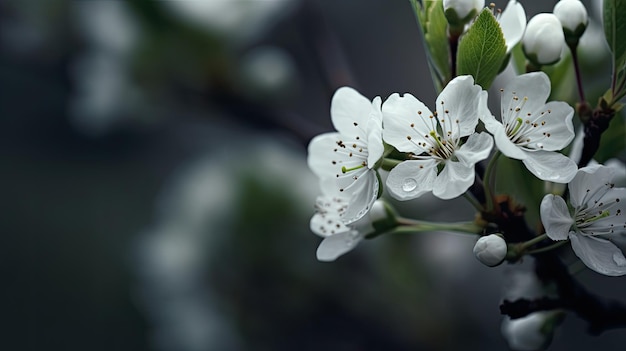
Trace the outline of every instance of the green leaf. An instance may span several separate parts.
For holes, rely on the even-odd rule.
[[[459,75],[471,74],[474,78],[476,83],[480,85],[487,90],[495,78],[506,56],[506,46],[504,37],[500,26],[489,9],[485,9],[479,15],[468,31],[461,39],[459,45],[457,59],[457,71]]]
[[[613,55],[614,67],[614,71],[617,72],[623,70],[626,63],[626,21],[623,20],[626,18],[626,1],[620,0],[605,0],[603,4],[603,20],[606,39]]]
[[[432,78],[438,92],[442,90],[446,83],[450,80],[449,53],[447,33],[447,28],[448,24],[443,11],[443,5],[442,0],[425,0],[422,5],[416,0],[410,0],[423,34],[425,50],[427,54],[427,58]]]

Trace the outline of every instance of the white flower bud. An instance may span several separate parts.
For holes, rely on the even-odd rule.
[[[500,235],[492,234],[479,238],[474,247],[473,252],[477,259],[484,264],[490,267],[496,266],[502,263],[507,253],[507,245],[504,239]]]
[[[588,23],[588,15],[585,7],[580,0],[560,0],[555,6],[553,10],[554,15],[558,18],[561,23],[566,39],[570,38],[576,40],[582,35],[586,28]]]
[[[554,14],[540,13],[531,18],[527,25],[522,42],[523,51],[528,59],[537,66],[553,64],[560,60],[563,44],[565,39],[560,20]]]
[[[508,344],[511,349],[521,351],[531,351],[543,349],[551,343],[554,319],[559,312],[548,311],[550,312],[538,312],[532,313],[525,317],[515,319],[505,318],[501,326],[501,331]],[[545,328],[548,323],[552,328]]]
[[[449,23],[453,26],[461,26],[469,22],[484,6],[484,0],[443,0],[443,6],[445,15]]]

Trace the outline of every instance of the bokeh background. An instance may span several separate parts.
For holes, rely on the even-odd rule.
[[[436,99],[418,29],[409,1],[367,0],[171,0],[167,1],[65,0],[0,1],[0,117],[2,270],[0,348],[9,350],[507,350],[500,333],[499,303],[512,275],[512,267],[485,268],[472,257],[473,238],[444,233],[386,237],[361,243],[358,249],[333,263],[319,263],[314,257],[319,238],[308,230],[318,183],[306,166],[306,146],[312,136],[332,129],[328,111],[332,93],[342,85],[351,85],[370,98],[408,91],[429,104]],[[623,350],[626,334],[621,329],[594,338],[585,333],[585,322],[570,314],[556,334],[551,350]],[[403,214],[438,220],[463,220],[474,215],[462,200],[444,203],[427,197],[411,204],[396,204]],[[603,296],[626,300],[626,281],[583,271],[578,278]],[[588,79],[608,74],[603,40],[588,33],[592,55],[583,57]],[[525,2],[528,16],[551,10],[555,2]]]

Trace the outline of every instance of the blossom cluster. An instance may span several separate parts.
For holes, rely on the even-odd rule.
[[[446,200],[462,196],[476,181],[475,165],[490,156],[494,143],[502,154],[521,161],[531,173],[542,180],[565,183],[575,176],[577,168],[573,160],[557,151],[566,147],[575,136],[572,122],[573,110],[567,103],[555,101],[546,102],[550,92],[549,78],[541,71],[518,76],[501,90],[501,120],[494,118],[487,105],[488,93],[473,82],[472,76],[459,76],[452,80],[438,96],[434,112],[411,94],[392,94],[384,102],[377,96],[372,102],[350,87],[342,87],[334,94],[331,104],[331,118],[337,131],[316,136],[309,145],[308,165],[321,180],[322,195],[318,198],[317,211],[311,222],[312,231],[326,238],[318,251],[318,258],[332,260],[339,255],[326,255],[326,249],[336,253],[346,253],[368,231],[358,228],[371,227],[372,218],[368,214],[381,194],[380,174],[381,166],[391,164],[385,186],[391,196],[400,201],[415,199],[427,193]],[[402,156],[394,159],[390,157],[390,149]],[[479,120],[487,131],[479,131]]]

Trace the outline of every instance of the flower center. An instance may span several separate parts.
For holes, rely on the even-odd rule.
[[[507,137],[515,144],[520,147],[531,150],[544,149],[543,141],[551,136],[550,132],[542,131],[546,129],[547,121],[543,118],[547,114],[553,112],[549,109],[534,115],[529,112],[524,113],[523,109],[529,97],[518,98],[514,91],[514,95],[509,106],[508,117],[505,122],[505,129]],[[506,114],[503,110],[503,116]]]
[[[575,225],[583,234],[592,235],[603,235],[615,233],[616,225],[615,216],[623,216],[623,204],[617,196],[613,197],[611,191],[615,185],[611,183],[607,183],[593,192],[588,188],[582,202],[584,205],[575,211]],[[623,224],[622,230],[626,229],[626,219]]]

